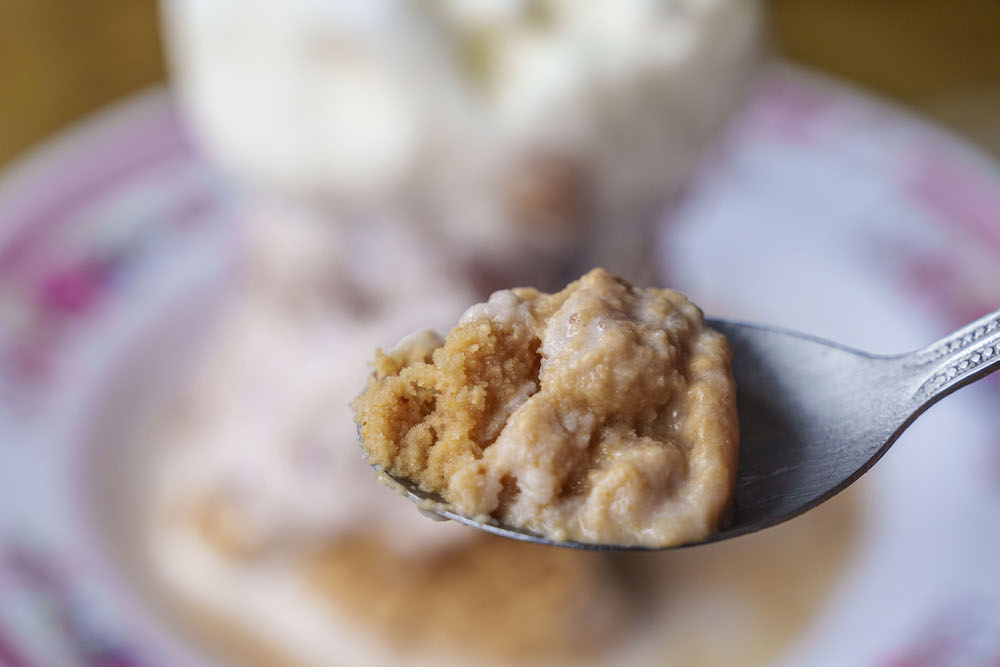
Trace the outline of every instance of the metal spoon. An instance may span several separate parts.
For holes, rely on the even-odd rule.
[[[996,311],[915,353],[892,356],[872,355],[800,333],[722,320],[710,320],[710,325],[727,337],[734,351],[733,370],[737,386],[741,439],[738,478],[731,521],[702,543],[720,541],[776,525],[809,510],[846,488],[868,470],[919,415],[946,395],[1000,368],[1000,311]],[[441,497],[423,492],[408,480],[389,477],[407,497],[435,518],[450,519],[501,536],[528,542],[590,550],[619,551],[657,550],[646,547],[554,541],[528,531],[492,523],[483,523],[451,511]]]

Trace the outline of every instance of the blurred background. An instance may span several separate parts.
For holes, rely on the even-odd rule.
[[[862,85],[929,115],[995,153],[1000,153],[1000,53],[1000,6],[993,2],[967,2],[958,6],[946,0],[891,0],[883,3],[864,0],[771,0],[766,3],[773,47],[788,58]],[[60,127],[124,95],[166,80],[166,71],[156,3],[151,0],[106,0],[99,3],[69,3],[58,0],[4,0],[0,7],[0,80],[5,100],[0,111],[0,164],[5,164]]]
[[[373,350],[427,324],[446,330],[469,304],[514,283],[556,288],[598,263],[639,282],[670,282],[713,314],[776,323],[878,352],[914,348],[997,307],[1000,291],[1000,3],[934,0],[294,0],[0,0],[0,170],[91,113],[104,120],[67,134],[0,192],[0,666],[388,664],[458,655],[457,662],[717,666],[765,664],[943,666],[1000,664],[1000,453],[999,384],[981,383],[923,417],[863,482],[799,519],[742,540],[664,554],[614,556],[531,547],[428,521],[376,485],[358,454],[349,404],[365,380]],[[151,89],[155,92],[100,117],[112,103]],[[980,150],[970,152],[935,124]],[[930,122],[909,122],[896,106]]]

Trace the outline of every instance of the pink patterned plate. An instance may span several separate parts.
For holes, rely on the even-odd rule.
[[[239,197],[198,157],[167,93],[153,92],[119,106],[52,142],[5,176],[0,190],[0,665],[202,665],[208,659],[161,620],[126,573],[130,565],[107,543],[115,531],[115,490],[129,476],[130,442],[115,436],[142,419],[141,407],[164,388],[174,353],[197,334],[189,324],[212,312],[235,254],[232,234]],[[1000,306],[1000,170],[982,155],[926,124],[844,87],[786,66],[775,66],[683,201],[665,217],[662,237],[666,283],[684,289],[712,313],[792,327],[873,351],[906,351]],[[781,659],[787,665],[974,665],[1000,663],[1000,396],[1000,383],[987,381],[962,391],[921,417],[868,476],[862,543],[816,623]]]
[[[0,498],[0,665],[79,665],[107,667],[195,664],[195,657],[152,618],[139,597],[129,589],[106,548],[98,490],[113,485],[129,471],[104,454],[99,435],[108,423],[127,422],[133,415],[107,413],[108,406],[132,404],[114,400],[134,364],[165,344],[173,322],[190,323],[190,311],[219,293],[233,256],[233,194],[194,151],[168,94],[159,90],[127,101],[59,137],[9,172],[0,186]],[[161,383],[145,380],[132,388],[145,395]]]

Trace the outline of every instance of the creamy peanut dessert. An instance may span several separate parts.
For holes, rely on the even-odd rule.
[[[495,293],[488,302],[470,308],[444,340],[430,332],[409,338],[388,354],[378,350],[374,375],[354,406],[368,460],[394,477],[410,479],[426,491],[438,494],[464,515],[527,529],[556,540],[629,545],[670,546],[704,539],[717,529],[732,495],[736,477],[738,440],[735,385],[730,368],[730,349],[724,337],[706,326],[701,311],[681,294],[670,290],[637,288],[598,268],[554,295],[524,287]]]

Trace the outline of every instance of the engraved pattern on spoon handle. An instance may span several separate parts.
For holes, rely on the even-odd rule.
[[[912,366],[922,366],[958,354],[985,339],[990,338],[1000,331],[1000,309],[979,319],[934,343],[913,355],[907,363]]]
[[[906,365],[918,371],[919,385],[913,397],[921,402],[935,400],[997,369],[1000,364],[1000,311],[995,311],[916,353],[908,361]]]

